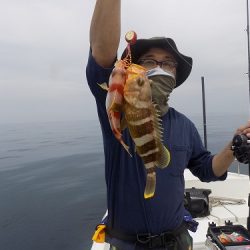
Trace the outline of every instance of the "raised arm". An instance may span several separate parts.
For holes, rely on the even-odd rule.
[[[92,49],[92,54],[95,59],[97,63],[103,67],[110,67],[114,61],[115,57],[116,57],[120,39],[120,27],[121,19],[120,15],[121,11],[121,0],[96,0],[95,9],[92,18],[90,29],[90,45]]]

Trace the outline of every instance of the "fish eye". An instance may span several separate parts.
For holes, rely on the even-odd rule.
[[[144,80],[142,78],[138,78],[137,83],[139,86],[143,86],[144,84]]]

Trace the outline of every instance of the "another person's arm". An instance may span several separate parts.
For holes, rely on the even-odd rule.
[[[92,54],[97,63],[104,68],[111,67],[116,57],[120,39],[120,29],[121,23],[120,25],[121,19],[120,15],[121,1],[119,0],[96,0],[95,9],[92,18],[90,29],[90,45],[92,50]]]

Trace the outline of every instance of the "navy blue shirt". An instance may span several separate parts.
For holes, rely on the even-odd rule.
[[[182,223],[185,212],[183,201],[184,193],[184,169],[189,168],[193,174],[203,181],[208,182],[226,178],[226,173],[218,179],[212,171],[212,162],[213,156],[204,148],[200,137],[197,130],[192,122],[182,114],[172,108],[162,118],[162,122],[164,130],[163,138],[164,144],[169,149],[171,156],[171,160],[168,168],[156,170],[156,189],[154,197],[150,199],[144,199],[144,192],[146,177],[145,168],[141,159],[135,152],[134,148],[134,144],[127,129],[123,131],[123,137],[126,144],[128,145],[133,156],[132,159],[114,136],[110,127],[106,111],[105,102],[107,92],[102,89],[98,84],[105,82],[108,83],[108,79],[112,69],[107,69],[103,68],[96,63],[90,52],[86,73],[88,82],[90,89],[96,100],[97,110],[101,126],[103,137],[105,160],[105,173],[107,188],[107,201],[108,211],[107,226],[119,232],[130,234],[144,233],[149,232],[153,234],[158,234],[164,231],[174,229]]]

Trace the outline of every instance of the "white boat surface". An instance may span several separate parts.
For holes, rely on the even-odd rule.
[[[228,172],[228,178],[224,181],[219,181],[207,183],[201,182],[197,177],[193,176],[189,170],[185,170],[184,174],[185,178],[185,188],[192,188],[192,187],[205,189],[209,189],[212,191],[209,197],[210,201],[210,205],[213,204],[212,200],[218,200],[222,202],[211,207],[210,215],[206,217],[198,218],[194,218],[199,224],[198,229],[195,233],[191,232],[190,233],[193,239],[194,250],[200,250],[207,249],[205,245],[208,226],[209,223],[214,222],[218,226],[225,225],[225,221],[230,221],[236,225],[242,225],[246,228],[247,218],[249,215],[248,199],[248,195],[250,192],[250,185],[249,176],[241,174],[236,173]],[[109,250],[109,243],[96,243],[94,242],[92,246],[91,250]],[[226,204],[230,202],[230,201],[234,204]]]

